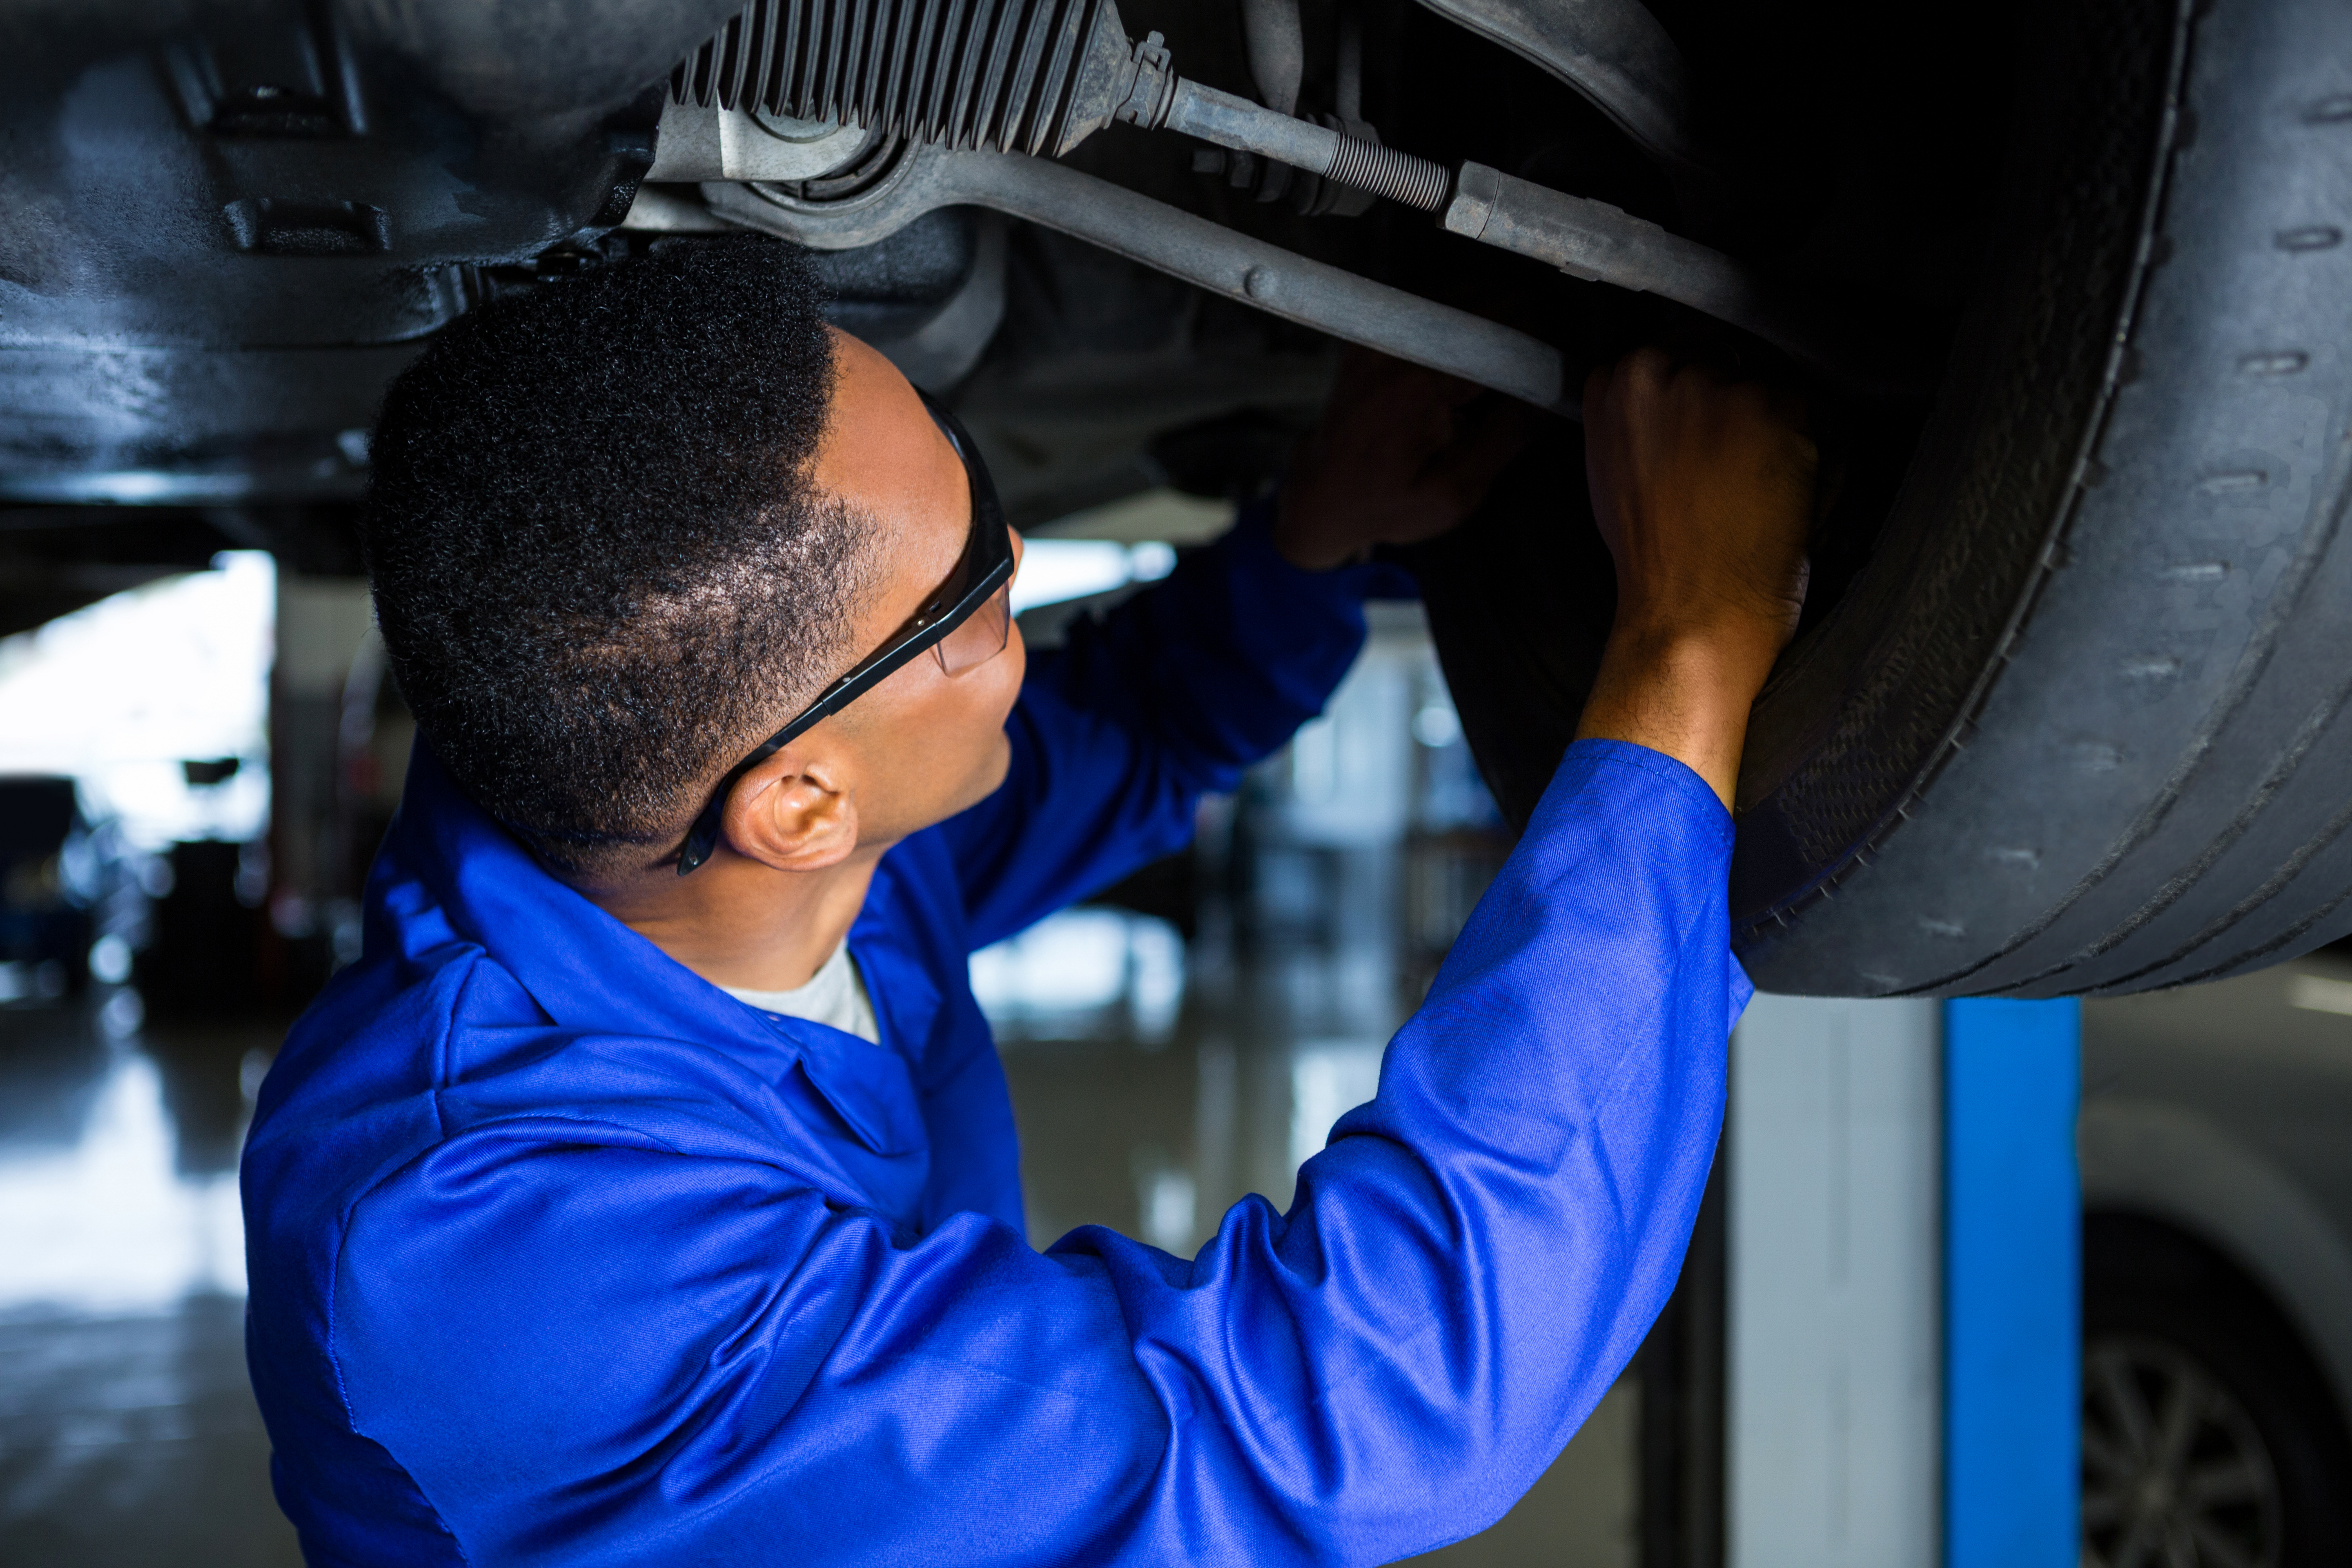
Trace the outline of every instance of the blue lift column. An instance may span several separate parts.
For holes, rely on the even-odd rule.
[[[2074,1141],[2079,1096],[2079,1003],[1966,999],[1945,1003],[1944,1033],[1944,1568],[2072,1568],[2079,1557],[2080,1194]]]

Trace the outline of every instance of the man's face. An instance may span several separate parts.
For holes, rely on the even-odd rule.
[[[814,465],[815,480],[876,522],[881,538],[880,579],[854,633],[855,658],[863,658],[894,638],[952,574],[964,550],[972,521],[969,479],[960,458],[909,384],[885,358],[853,337],[835,332],[837,377],[828,427]],[[887,846],[978,803],[1003,782],[1011,753],[1004,729],[1025,668],[1025,650],[1016,626],[1003,654],[951,678],[929,657],[914,658],[810,734],[816,744],[839,743],[852,754],[860,846]]]

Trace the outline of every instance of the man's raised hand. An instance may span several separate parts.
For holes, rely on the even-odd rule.
[[[1434,537],[1458,524],[1478,505],[1524,440],[1532,415],[1523,405],[1460,380],[1360,349],[1349,350],[1323,419],[1296,449],[1274,529],[1274,544],[1294,565],[1323,571],[1360,558],[1372,544],[1411,544]]]
[[[1578,736],[1633,742],[1677,758],[1705,778],[1727,806],[1733,798],[1748,711],[1776,658],[1794,633],[1808,579],[1804,545],[1813,512],[1817,455],[1801,402],[1790,394],[1675,362],[1660,351],[1647,348],[1591,374],[1584,394],[1588,476],[1596,518],[1617,565],[1618,607],[1599,677],[1583,712]]]

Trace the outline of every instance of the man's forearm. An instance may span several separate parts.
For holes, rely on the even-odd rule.
[[[1357,566],[1325,572],[1305,570],[1286,560],[1271,543],[1271,501],[1245,506],[1230,533],[1202,552],[1189,552],[1171,576],[1114,609],[1097,625],[1074,626],[1067,648],[1042,671],[1072,706],[1130,725],[1189,773],[1228,788],[1240,771],[1275,751],[1322,708],[1360,652],[1366,634],[1361,602],[1379,568]]]
[[[1722,638],[1665,631],[1618,631],[1611,637],[1596,682],[1580,721],[1577,738],[1626,741],[1674,757],[1704,779],[1727,808],[1732,805],[1759,669],[1769,669],[1771,652],[1765,649],[1760,664],[1754,651],[1727,646]]]

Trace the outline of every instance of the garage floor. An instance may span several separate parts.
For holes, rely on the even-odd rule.
[[[110,1040],[93,1006],[0,1009],[0,1561],[25,1565],[268,1565],[299,1562],[292,1534],[268,1497],[268,1444],[243,1372],[241,1231],[236,1219],[234,1168],[245,1109],[239,1076],[276,1044],[272,1035],[247,1030]]]

